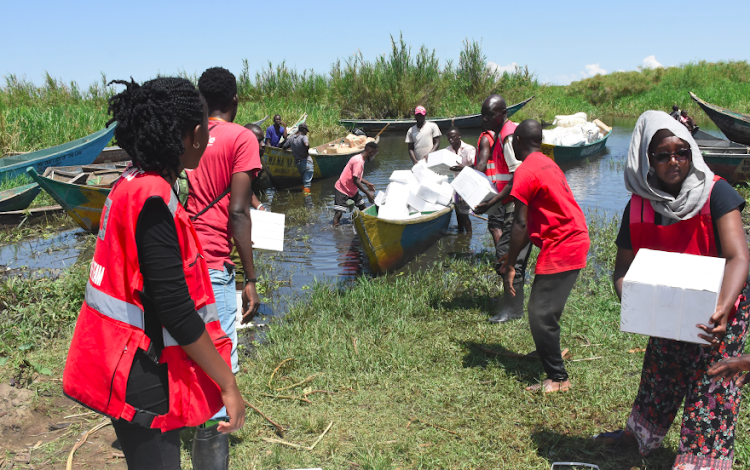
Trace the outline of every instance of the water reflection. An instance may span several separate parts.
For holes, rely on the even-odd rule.
[[[270,210],[287,214],[287,230],[283,253],[256,253],[260,265],[267,266],[266,277],[285,281],[265,299],[275,313],[285,312],[290,301],[299,297],[310,284],[317,280],[349,282],[362,275],[371,276],[372,272],[351,224],[349,213],[343,217],[341,227],[331,227],[335,178],[313,182],[310,196],[302,196],[301,187],[278,191],[268,189],[262,199]],[[635,119],[624,120],[616,119],[607,121],[613,128],[604,153],[581,161],[569,163],[562,166],[577,201],[585,211],[595,210],[619,217],[629,197],[623,183],[623,171]],[[0,268],[11,271],[43,269],[63,269],[78,260],[81,241],[80,230],[68,230],[48,239],[27,240],[15,245],[0,248]],[[454,217],[445,236],[421,256],[407,265],[403,270],[412,271],[424,268],[440,257],[469,256],[489,248],[490,244],[485,221],[472,216],[473,234],[458,234]],[[402,133],[382,134],[380,141],[380,150],[375,161],[366,164],[364,177],[375,185],[377,190],[385,190],[393,170],[408,169],[411,165]],[[464,131],[462,137],[465,142],[475,145],[479,132]],[[722,135],[707,123],[701,123],[701,128],[715,135]],[[444,135],[441,139],[441,149],[449,144]]]

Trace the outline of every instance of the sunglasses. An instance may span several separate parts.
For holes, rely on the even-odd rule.
[[[685,162],[690,158],[691,154],[691,149],[681,149],[674,152],[666,152],[652,153],[652,156],[656,162],[660,164],[664,164],[670,162],[673,156],[677,162]]]

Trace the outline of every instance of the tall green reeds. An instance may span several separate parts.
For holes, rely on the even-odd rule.
[[[466,39],[457,60],[439,60],[434,50],[424,46],[413,48],[401,36],[391,38],[390,51],[369,61],[359,52],[331,64],[328,72],[290,69],[285,62],[274,64],[270,63],[252,76],[251,65],[246,59],[238,78],[238,92],[241,104],[237,121],[242,124],[279,113],[289,125],[305,112],[314,135],[334,137],[345,132],[337,121],[342,118],[405,118],[411,116],[416,105],[427,106],[428,116],[453,116],[480,112],[481,100],[493,92],[502,94],[510,105],[536,95],[537,97],[515,117],[552,120],[555,115],[584,111],[592,117],[617,116],[637,116],[647,109],[668,109],[675,103],[699,119],[704,115],[686,93],[691,90],[707,101],[741,112],[750,112],[750,63],[742,61],[709,63],[704,61],[673,67],[599,75],[564,86],[542,84],[526,65],[502,74],[490,66],[479,42]],[[74,82],[67,83],[46,73],[43,84],[37,85],[13,75],[5,76],[5,86],[0,87],[0,154],[40,149],[85,136],[101,128],[107,120],[105,100],[120,88],[107,85],[107,78],[103,73],[101,80],[84,89]],[[178,74],[197,83],[197,75],[178,70]]]
[[[741,112],[750,112],[750,63],[743,61],[735,61],[711,63],[702,61],[674,67],[651,69],[627,72],[617,72],[606,75],[599,75],[570,84],[565,90],[566,95],[572,97],[580,97],[605,113],[623,116],[636,116],[648,109],[669,109],[675,104],[698,116],[703,115],[698,106],[689,98],[688,91],[692,91],[705,100]]]

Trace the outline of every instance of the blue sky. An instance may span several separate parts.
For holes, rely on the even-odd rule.
[[[750,1],[644,1],[612,2],[604,0],[564,1],[426,2],[294,2],[216,1],[210,2],[150,0],[72,2],[30,1],[3,2],[3,40],[0,49],[0,75],[14,74],[40,84],[45,71],[68,82],[74,80],[84,87],[99,79],[102,71],[109,79],[133,77],[138,81],[183,70],[198,74],[208,67],[219,65],[239,74],[243,59],[248,59],[252,72],[285,59],[288,66],[325,72],[337,58],[343,59],[360,50],[368,61],[389,50],[391,34],[397,37],[400,32],[415,51],[422,44],[435,51],[440,58],[457,60],[464,38],[480,40],[488,60],[500,66],[526,65],[544,82],[563,84],[600,72],[631,70],[644,65],[676,65],[689,61],[750,60],[746,20],[750,15]]]

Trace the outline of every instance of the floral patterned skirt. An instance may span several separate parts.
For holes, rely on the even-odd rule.
[[[645,354],[640,385],[625,431],[637,439],[642,456],[660,446],[684,399],[685,403],[682,420],[678,453],[673,470],[727,470],[732,469],[735,427],[739,413],[741,391],[732,380],[715,383],[708,377],[707,370],[715,363],[723,359],[741,355],[744,349],[750,306],[750,301],[743,300],[734,317],[728,322],[726,335],[719,347],[713,347],[659,338],[651,337]]]

